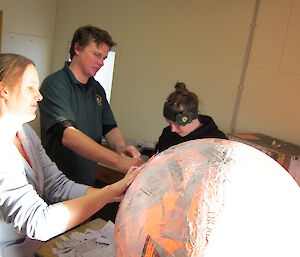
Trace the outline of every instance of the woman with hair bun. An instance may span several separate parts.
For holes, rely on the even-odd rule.
[[[163,114],[166,120],[169,124],[163,131],[156,146],[156,152],[161,152],[174,145],[191,140],[205,138],[218,138],[227,139],[226,135],[218,129],[218,127],[210,116],[198,114],[198,98],[196,94],[188,90],[184,82],[178,82],[175,86],[175,91],[169,95],[164,105]]]

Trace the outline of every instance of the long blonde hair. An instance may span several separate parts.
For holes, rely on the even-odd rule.
[[[24,56],[16,54],[10,53],[0,53],[0,82],[2,82],[6,84],[6,86],[14,86],[18,85],[23,74],[27,66],[31,64],[35,65],[33,61],[30,59]]]

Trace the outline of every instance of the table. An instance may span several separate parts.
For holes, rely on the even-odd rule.
[[[125,174],[113,168],[100,163],[97,164],[96,175],[96,181],[99,181],[104,183],[105,184],[111,184],[116,182],[123,178]],[[136,141],[135,143],[130,142],[126,142],[128,146],[129,145],[134,145],[138,150],[141,154],[142,159],[146,162],[155,152],[155,146],[153,143],[146,141],[139,141],[141,142]],[[106,147],[106,148],[110,149],[108,143],[106,142],[102,142],[102,146]]]
[[[107,222],[106,221],[99,218],[96,219],[91,221],[83,224],[64,233],[63,235],[67,237],[73,232],[85,232],[85,231],[87,228],[95,230],[98,230],[105,226],[105,225]],[[60,242],[62,240],[58,237],[60,236],[54,237],[56,238],[51,239],[43,244],[35,253],[37,257],[55,257],[57,256],[52,253],[52,248],[55,247],[56,247],[56,242]]]
[[[100,163],[97,164],[96,175],[96,180],[103,182],[106,184],[111,184],[116,182],[123,178],[125,175],[125,174],[112,168],[106,166]]]

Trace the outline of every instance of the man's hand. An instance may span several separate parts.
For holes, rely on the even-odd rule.
[[[127,145],[123,145],[121,146],[117,146],[116,148],[116,152],[120,154],[120,155],[127,156],[135,158],[139,158],[141,156],[140,152],[133,146],[131,145],[125,146]]]
[[[120,157],[118,163],[118,168],[121,172],[126,173],[128,173],[126,172],[132,168],[130,167],[138,167],[144,164],[144,160],[140,157],[136,158],[129,157],[124,155],[119,155]]]

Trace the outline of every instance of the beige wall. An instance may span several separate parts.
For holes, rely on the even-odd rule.
[[[300,104],[299,100],[300,94],[300,0],[265,0],[261,1],[253,45],[240,109],[237,128],[242,131],[258,131],[296,143],[300,145]]]
[[[124,135],[128,139],[140,139],[155,141],[166,124],[162,116],[163,101],[172,90],[176,81],[185,81],[189,88],[197,93],[202,103],[202,112],[211,115],[222,130],[230,132],[237,92],[254,8],[255,0],[246,0],[176,1],[172,0],[140,1],[129,0],[125,1],[97,1],[61,0],[58,5],[55,35],[57,44],[61,46],[55,58],[53,69],[59,68],[62,64],[62,53],[68,49],[67,42],[77,27],[86,24],[93,24],[108,30],[118,44],[116,69],[112,95],[112,107]],[[236,131],[243,132],[260,132],[295,143],[300,144],[300,125],[299,104],[296,98],[300,95],[300,53],[299,46],[300,0],[261,0],[255,30],[254,38],[237,120]]]
[[[1,53],[1,49],[2,37],[2,20],[3,12],[0,8],[0,51]]]
[[[14,0],[0,0],[0,9],[3,10],[2,45],[2,52],[10,52],[24,55],[34,60],[39,74],[40,80],[43,80],[50,72],[52,60],[53,40],[55,26],[56,4],[56,0],[28,0],[24,1]],[[31,124],[38,134],[40,133],[39,117],[31,123]]]
[[[28,0],[24,1],[14,0],[0,0],[0,9],[3,10],[2,52],[13,52],[25,55],[33,59],[36,63],[41,80],[49,74],[52,61],[53,39],[55,26],[56,4],[56,0]]]
[[[57,11],[55,37],[61,48],[67,49],[66,42],[71,39],[73,32],[79,25],[92,24],[107,29],[118,44],[117,51],[117,61],[112,94],[112,107],[124,136],[128,139],[139,139],[156,140],[166,124],[162,115],[162,108],[165,98],[174,88],[176,81],[185,81],[189,88],[198,94],[203,103],[202,108],[203,112],[213,116],[223,130],[229,130],[233,112],[237,87],[241,72],[244,53],[246,46],[255,1],[222,0],[200,1],[133,1],[95,1],[63,0],[58,2]],[[61,68],[64,56],[59,48],[59,54],[55,54],[54,69]]]
[[[223,132],[230,132],[237,92],[248,38],[255,0],[191,0],[187,1],[171,0],[136,1],[66,0],[57,1],[56,19],[55,14],[56,1],[29,0],[22,4],[20,15],[10,11],[11,18],[7,22],[4,9],[4,33],[23,33],[49,39],[53,32],[55,37],[51,71],[61,68],[67,56],[70,41],[76,28],[86,24],[92,24],[108,30],[117,44],[117,60],[112,95],[112,107],[122,132],[127,139],[144,139],[154,141],[160,134],[162,129],[166,124],[162,116],[162,107],[165,99],[172,90],[176,81],[185,81],[189,89],[196,92],[202,102],[201,111],[212,116]],[[300,38],[299,34],[300,18],[300,0],[261,0],[255,30],[254,38],[237,120],[236,132],[260,132],[295,143],[300,144],[300,121],[298,96],[300,95]],[[24,1],[1,0],[0,9],[4,5],[8,9]],[[25,17],[24,10],[30,15]]]

